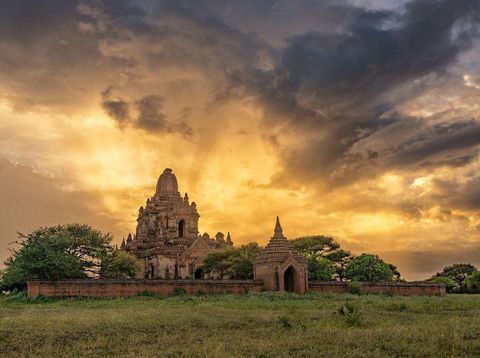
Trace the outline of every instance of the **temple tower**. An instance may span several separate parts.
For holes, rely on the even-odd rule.
[[[302,295],[308,288],[308,271],[306,258],[297,251],[284,235],[278,216],[277,218],[273,236],[270,240],[265,249],[256,259],[254,265],[254,279],[263,280],[265,289],[272,291],[282,291],[295,292]]]
[[[199,215],[194,202],[189,204],[188,193],[182,198],[178,190],[178,183],[175,175],[170,168],[166,168],[159,178],[156,187],[156,191],[153,197],[147,200],[145,208],[141,207],[137,221],[137,228],[136,233],[137,239],[143,240],[147,239],[154,240],[170,240],[191,241],[196,239],[198,235],[198,225]]]

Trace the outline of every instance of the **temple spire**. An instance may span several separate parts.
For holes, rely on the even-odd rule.
[[[280,224],[279,218],[277,215],[275,228],[274,231],[274,236],[284,237],[283,236],[283,230]]]

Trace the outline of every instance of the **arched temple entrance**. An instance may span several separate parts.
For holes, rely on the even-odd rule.
[[[274,234],[265,248],[255,260],[254,265],[254,279],[263,281],[264,289],[268,291],[277,291],[281,290],[303,294],[308,288],[308,266],[306,258],[299,253],[284,235],[278,217],[277,218]]]
[[[284,290],[287,292],[294,292],[295,290],[295,272],[292,266],[291,266],[285,271],[284,276]]]
[[[197,279],[203,279],[204,277],[204,273],[202,269],[200,268],[199,268],[195,270],[194,274],[194,278]]]
[[[178,226],[179,238],[183,238],[184,237],[185,229],[185,222],[182,218],[179,223]]]

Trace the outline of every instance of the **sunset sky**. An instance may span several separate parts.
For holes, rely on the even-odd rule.
[[[331,235],[353,253],[371,252],[398,266],[405,279],[424,279],[448,264],[465,261],[480,265],[480,0],[358,0],[64,1],[17,0],[2,2],[0,14],[0,257],[3,262],[17,231],[26,232],[39,226],[80,221],[112,233],[117,243],[135,228],[138,209],[155,191],[156,180],[166,166],[173,169],[182,191],[198,204],[201,233],[231,232],[235,244],[257,241],[264,245],[272,234],[276,214],[280,216],[286,237],[316,234]]]

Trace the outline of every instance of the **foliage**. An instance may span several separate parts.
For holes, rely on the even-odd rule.
[[[12,256],[5,262],[6,266],[2,281],[2,287],[8,289],[25,288],[27,279],[37,279],[54,280],[80,278],[98,275],[100,270],[102,260],[107,254],[110,248],[111,236],[92,229],[89,225],[73,224],[48,227],[42,227],[26,235],[19,234],[20,248],[12,250]]]
[[[180,287],[175,287],[174,290],[173,294],[176,295],[185,295],[187,292],[184,288]]]
[[[467,279],[467,287],[471,290],[480,291],[480,271],[477,270],[473,272],[472,273]]]
[[[362,316],[357,306],[350,302],[346,303],[338,309],[338,311],[344,318],[345,319],[345,323],[350,327],[355,326],[360,326],[362,323]]]
[[[446,290],[448,293],[452,293],[456,291],[459,287],[457,283],[455,281],[448,277],[444,277],[438,276],[439,277],[434,277],[429,280],[430,282],[443,283],[446,285]]]
[[[360,282],[354,281],[349,281],[347,285],[347,292],[351,294],[355,294],[358,295],[362,294],[362,285]]]
[[[151,291],[145,290],[143,291],[139,292],[135,295],[137,296],[142,297],[160,297],[155,293]]]
[[[291,241],[296,250],[306,257],[313,256],[317,257],[322,255],[327,252],[331,252],[340,248],[340,246],[332,237],[321,235],[310,236],[300,237],[295,239]]]
[[[100,277],[104,278],[121,279],[135,278],[136,274],[141,268],[141,262],[133,255],[123,250],[114,249],[105,256],[101,263]]]
[[[376,255],[369,254],[365,254],[355,257],[349,261],[345,268],[345,274],[348,279],[358,281],[367,281],[371,282],[380,281],[391,281],[399,279],[399,274],[394,265],[386,263]]]
[[[458,287],[453,291],[462,293],[466,291],[467,287],[467,280],[470,275],[475,271],[477,271],[476,267],[470,264],[459,263],[461,264],[455,264],[450,266],[446,266],[441,272],[439,272],[432,277],[432,279],[436,277],[447,277],[451,279],[456,283]]]
[[[341,249],[340,245],[331,236],[318,235],[313,236],[306,236],[297,238],[291,241],[296,250],[297,250],[308,259],[309,267],[309,277],[318,280],[344,279],[344,269],[346,264],[352,257],[351,253],[345,250]],[[331,266],[324,260],[329,260],[332,264]],[[332,268],[333,272],[329,275]]]
[[[309,279],[316,280],[331,280],[336,271],[335,266],[333,262],[323,257],[316,258],[314,257],[307,257],[308,267]]]
[[[208,273],[216,271],[221,277],[227,276],[232,279],[249,279],[253,278],[253,265],[256,257],[260,254],[261,250],[260,246],[256,243],[248,243],[250,244],[243,245],[238,248],[227,248],[209,253],[205,258],[202,265],[203,270]]]
[[[292,325],[289,318],[286,316],[280,316],[279,319],[280,323],[281,323],[283,328],[289,329],[292,328]]]

